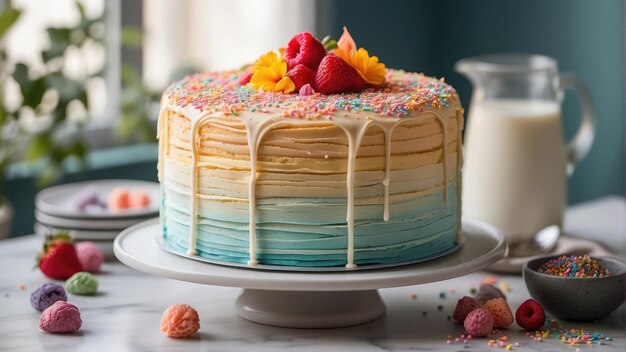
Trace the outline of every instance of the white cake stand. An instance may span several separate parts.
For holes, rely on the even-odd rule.
[[[384,311],[384,305],[377,290],[383,288],[423,284],[458,277],[489,266],[504,257],[507,249],[506,241],[501,233],[493,227],[479,221],[464,219],[462,225],[466,241],[459,249],[445,256],[425,262],[381,269],[338,272],[304,272],[259,270],[211,264],[188,259],[162,250],[158,240],[162,234],[157,218],[138,224],[123,231],[114,241],[114,252],[118,259],[130,267],[153,275],[191,282],[221,286],[240,287],[244,289],[236,302],[238,314],[245,319],[262,324],[285,327],[306,328],[326,328],[350,326],[367,322],[379,317]]]

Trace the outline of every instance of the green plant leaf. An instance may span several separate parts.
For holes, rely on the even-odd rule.
[[[89,101],[87,91],[84,87],[85,86],[80,86],[83,88],[78,95],[77,98],[80,102],[82,102],[85,109],[88,109],[89,105]]]
[[[65,51],[69,45],[65,43],[53,42],[52,42],[47,50],[42,51],[41,56],[42,54],[42,60],[46,63],[56,58],[61,57],[64,55]]]
[[[141,133],[141,139],[146,142],[156,142],[156,129],[155,125],[151,122],[147,115],[142,121],[142,125],[140,129],[139,130]]]
[[[337,41],[334,39],[329,35],[325,37],[324,37],[321,42],[324,47],[327,51],[330,50],[335,49],[339,46],[337,46]]]
[[[47,186],[56,181],[61,177],[62,173],[61,167],[56,164],[51,164],[46,166],[42,171],[37,180],[38,186],[42,188]]]
[[[17,63],[12,76],[19,86],[24,99],[22,105],[28,106],[34,109],[40,104],[47,87],[45,79],[45,76],[34,80],[30,80],[28,67],[22,63]]]
[[[74,156],[79,158],[80,159],[84,159],[87,153],[87,150],[85,144],[81,141],[74,141],[73,143],[69,145],[65,152],[67,156]]]
[[[17,63],[13,72],[13,78],[20,87],[20,89],[24,98],[22,105],[29,106],[34,109],[41,103],[41,99],[47,88],[45,78],[45,76],[34,80],[30,79],[27,66],[21,63]]]
[[[67,77],[59,72],[54,72],[45,77],[47,85],[51,88],[56,90],[59,94],[60,100],[65,102],[67,104],[72,100],[77,99],[87,106],[87,95],[84,83]]]
[[[2,105],[0,101],[0,130],[1,132],[2,128],[4,125],[7,115],[6,111],[3,104]],[[0,139],[1,141],[2,137],[0,134]]]
[[[50,131],[53,132],[56,127],[62,123],[65,119],[68,102],[63,100],[60,100],[59,102],[52,112],[53,122],[53,123],[52,127]]]
[[[58,42],[71,43],[71,37],[72,31],[70,28],[60,27],[52,27],[46,29],[47,32],[51,42]]]
[[[131,65],[127,63],[123,63],[121,69],[122,85],[126,87],[132,86],[138,89],[142,89],[143,85],[139,72]]]
[[[84,5],[79,1],[75,1],[75,5],[77,9],[79,12],[81,18],[85,18],[86,16]]]
[[[43,96],[45,92],[48,88],[45,81],[45,77],[42,77],[33,81],[28,95],[24,95],[24,100],[22,105],[30,106],[34,109],[41,104]]]
[[[55,144],[52,140],[52,144],[48,151],[47,156],[49,160],[53,163],[59,166],[65,157],[65,152],[60,145]]]
[[[0,39],[2,39],[5,34],[13,25],[19,18],[22,12],[18,10],[9,6],[8,5],[0,15]]]
[[[117,125],[116,129],[119,136],[123,138],[128,138],[131,134],[134,129],[134,121],[135,121],[137,117],[135,114],[131,113],[127,113],[122,115],[122,117]]]
[[[141,46],[143,37],[142,31],[140,29],[132,27],[123,27],[121,33],[121,41],[122,45],[128,47],[137,48]]]
[[[25,153],[25,157],[27,161],[34,161],[42,159],[50,156],[50,152],[53,148],[53,142],[49,134],[40,134],[32,137],[29,142]]]
[[[28,68],[25,64],[21,63],[16,63],[12,76],[15,81],[20,85],[22,92],[30,90],[31,82],[29,76],[29,72]]]

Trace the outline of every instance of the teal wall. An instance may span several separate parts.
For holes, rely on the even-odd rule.
[[[598,117],[596,141],[588,156],[579,166],[568,185],[570,204],[609,194],[624,194],[624,2],[620,0],[589,1],[585,0],[541,0],[395,1],[343,0],[322,2],[319,37],[329,33],[339,37],[343,25],[347,25],[358,45],[366,48],[389,67],[424,72],[430,75],[441,76],[457,88],[465,106],[468,107],[471,88],[467,80],[452,70],[453,65],[460,58],[492,52],[526,52],[554,56],[559,62],[561,70],[575,73],[584,80],[589,87]],[[566,94],[564,110],[564,128],[567,139],[574,134],[579,124],[579,103],[573,94]]]

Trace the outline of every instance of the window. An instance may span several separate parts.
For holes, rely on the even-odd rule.
[[[262,53],[286,45],[293,34],[302,31],[315,31],[315,1],[303,0],[234,0],[224,1],[184,0],[180,1],[158,0],[144,0],[144,21],[145,37],[143,45],[143,55],[144,79],[149,85],[164,88],[167,84],[171,73],[183,64],[192,66],[197,70],[219,70],[232,69],[254,61]]]

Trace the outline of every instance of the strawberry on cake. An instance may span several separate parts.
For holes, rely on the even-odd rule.
[[[195,74],[171,85],[163,95],[159,123],[159,178],[162,190],[161,222],[164,240],[171,248],[220,262],[308,267],[395,264],[416,261],[450,250],[461,240],[460,219],[460,198],[461,132],[463,125],[463,110],[455,90],[441,79],[387,68],[366,50],[358,47],[345,28],[341,39],[319,41],[309,33],[298,33],[283,48],[263,54],[253,63],[239,70]]]

